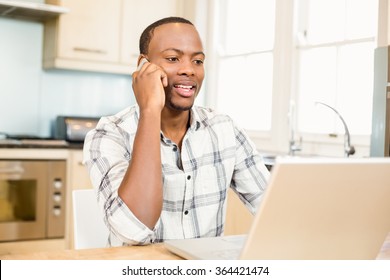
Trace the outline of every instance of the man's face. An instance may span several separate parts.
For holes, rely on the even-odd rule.
[[[196,97],[201,87],[204,77],[204,66],[203,64],[205,57],[200,37],[194,26],[183,23],[170,23],[159,26],[155,29],[149,45],[148,54],[149,61],[161,67],[166,73],[168,77],[168,85],[165,89],[165,93],[166,97],[165,106],[170,109],[182,111],[190,109],[193,105]]]

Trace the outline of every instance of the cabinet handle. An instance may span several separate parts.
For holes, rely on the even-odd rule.
[[[0,174],[20,174],[24,173],[25,170],[21,167],[11,167],[9,168],[0,168]]]
[[[98,49],[93,49],[78,47],[74,47],[73,49],[74,51],[85,52],[93,53],[102,54],[107,54],[107,51]]]

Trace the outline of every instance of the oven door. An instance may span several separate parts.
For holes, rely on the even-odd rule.
[[[40,239],[45,237],[46,233],[46,216],[47,194],[47,163],[43,161],[14,161],[10,160],[6,161],[2,160],[0,163],[0,241],[26,240],[31,239]]]

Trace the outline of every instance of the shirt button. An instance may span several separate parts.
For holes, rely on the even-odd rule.
[[[177,147],[175,145],[173,148],[174,153],[175,152],[177,151]]]
[[[185,210],[184,213],[186,215],[188,215],[189,211],[187,210]]]
[[[189,174],[187,177],[187,180],[190,180],[191,178],[191,176]]]

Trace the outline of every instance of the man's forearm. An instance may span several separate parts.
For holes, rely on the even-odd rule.
[[[118,191],[119,195],[136,217],[152,230],[160,216],[162,207],[162,171],[161,162],[160,139],[160,126],[161,114],[154,112],[141,112],[138,127],[133,146],[132,158],[127,171]]]

